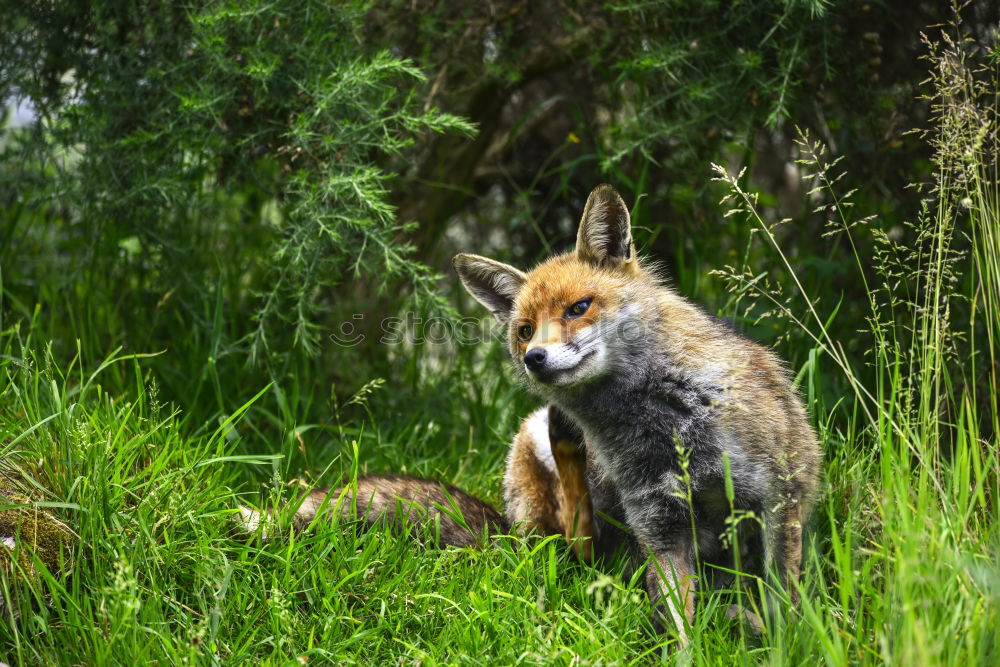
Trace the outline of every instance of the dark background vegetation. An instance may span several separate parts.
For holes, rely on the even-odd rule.
[[[843,158],[841,189],[861,188],[852,201],[858,210],[879,215],[882,229],[901,236],[919,211],[920,191],[907,185],[930,180],[928,144],[910,130],[927,126],[931,110],[919,91],[928,69],[921,37],[957,19],[947,2],[798,0],[623,2],[429,2],[107,2],[25,3],[6,7],[0,35],[0,98],[31,107],[33,123],[4,131],[0,152],[0,260],[3,328],[28,325],[64,361],[78,355],[93,366],[120,345],[127,353],[163,353],[144,362],[160,398],[175,403],[191,425],[217,423],[272,381],[274,386],[247,417],[242,449],[286,452],[281,475],[321,469],[344,447],[324,430],[365,404],[348,399],[367,386],[372,414],[412,436],[414,423],[427,425],[415,448],[484,447],[495,466],[516,418],[531,404],[507,379],[502,348],[475,346],[378,344],[380,320],[410,312],[421,318],[482,314],[459,293],[449,260],[456,251],[474,251],[524,266],[570,246],[585,196],[596,183],[613,182],[631,205],[641,252],[659,259],[678,289],[766,343],[783,338],[781,353],[797,368],[810,348],[800,332],[741,303],[710,270],[754,264],[749,222],[741,216],[724,217],[710,163],[740,172],[768,215],[791,220],[779,228],[781,245],[807,284],[842,302],[830,331],[858,359],[872,343],[857,331],[869,305],[845,240],[822,237],[826,222],[800,180],[795,139],[802,130]],[[962,30],[983,51],[995,44],[1000,5],[980,0],[962,7]],[[346,348],[330,339],[348,321],[367,338]],[[366,455],[373,469],[405,468],[397,452]],[[483,399],[510,403],[500,424]],[[860,226],[854,238],[864,249],[872,237]],[[420,472],[435,473],[432,457]]]

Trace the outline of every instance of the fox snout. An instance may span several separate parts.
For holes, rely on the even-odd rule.
[[[535,348],[528,350],[524,358],[526,368],[531,372],[540,372],[545,366],[548,355],[544,347],[535,347]]]
[[[549,385],[562,385],[573,384],[595,373],[598,369],[593,363],[595,357],[602,348],[598,340],[585,345],[581,345],[571,340],[571,341],[532,346],[525,353],[523,359],[525,369],[530,377],[542,384]]]

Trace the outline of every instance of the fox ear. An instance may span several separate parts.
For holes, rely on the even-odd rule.
[[[502,324],[508,320],[513,309],[514,302],[526,279],[526,275],[514,267],[480,256],[469,254],[459,254],[453,260],[453,264],[464,286],[471,295],[489,310]]]
[[[588,197],[578,231],[576,254],[579,259],[599,265],[619,266],[635,259],[635,251],[630,229],[630,216],[623,200],[612,185],[603,184],[597,186]]]

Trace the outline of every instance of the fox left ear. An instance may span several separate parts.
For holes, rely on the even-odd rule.
[[[511,266],[485,257],[468,254],[459,254],[453,260],[453,264],[463,285],[472,296],[489,310],[499,322],[506,323],[510,316],[517,296],[526,280],[526,274]]]
[[[588,197],[578,231],[576,254],[579,259],[602,266],[620,266],[635,259],[635,251],[630,229],[630,215],[621,197],[611,185],[603,184],[597,186]]]

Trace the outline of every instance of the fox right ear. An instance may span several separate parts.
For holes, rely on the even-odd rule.
[[[601,266],[624,266],[635,260],[635,250],[630,228],[630,217],[627,207],[615,188],[610,185],[603,184],[597,186],[590,194],[586,203],[579,228],[576,249],[576,254],[579,259]]]
[[[469,254],[459,254],[453,260],[453,264],[464,286],[471,295],[489,310],[502,324],[509,319],[516,298],[526,280],[526,275],[514,267],[480,256]]]

